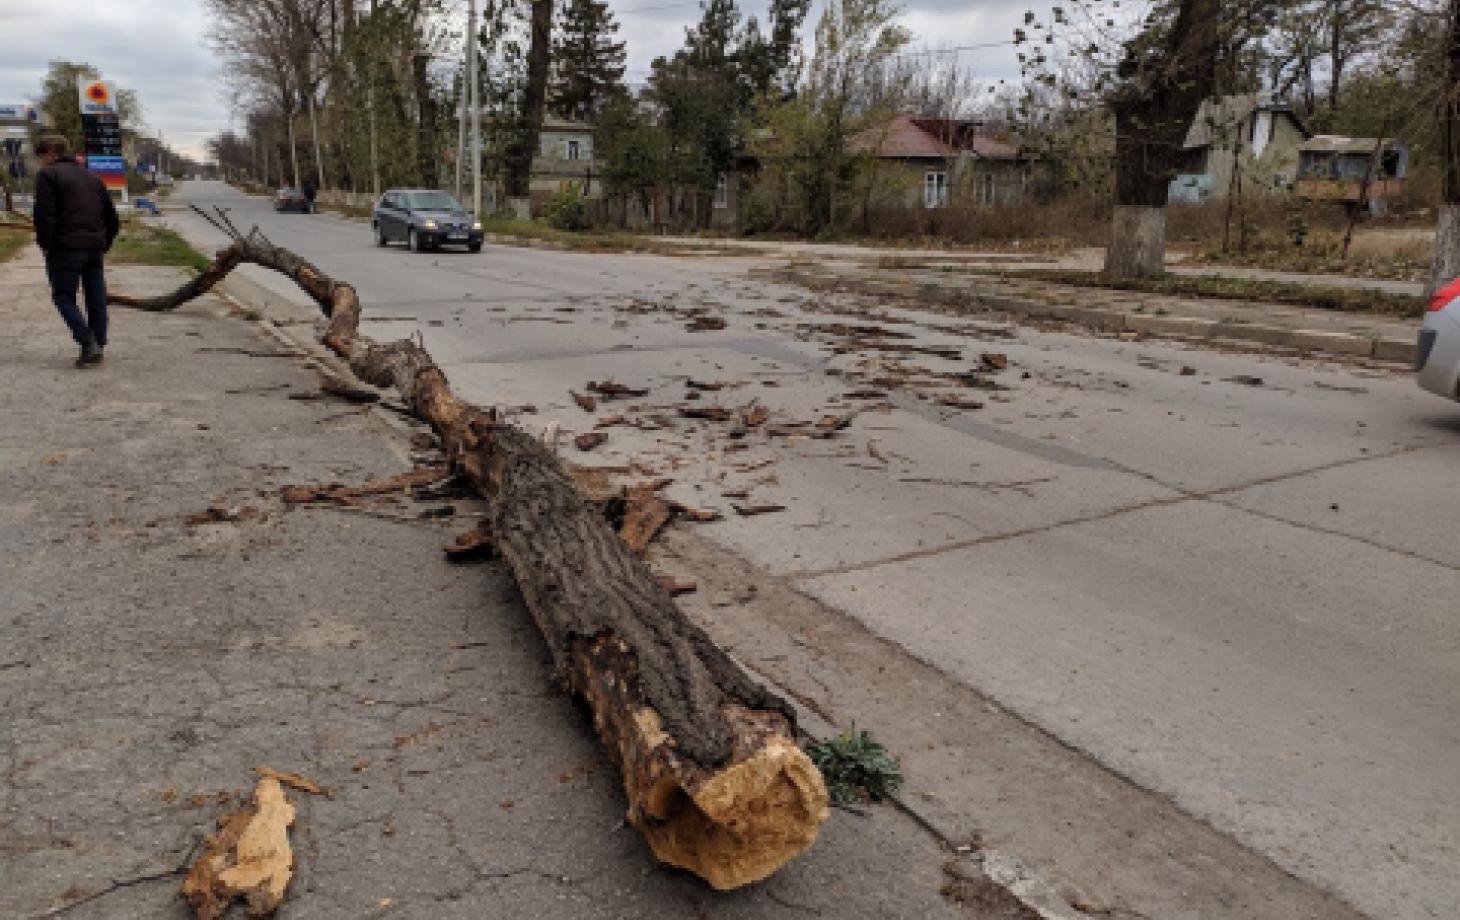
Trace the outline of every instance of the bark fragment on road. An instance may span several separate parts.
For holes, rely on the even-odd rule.
[[[295,821],[295,809],[288,801],[279,780],[265,775],[256,785],[251,803],[219,818],[217,832],[205,839],[204,849],[182,884],[180,894],[192,906],[196,920],[215,920],[223,915],[235,899],[244,899],[250,916],[261,917],[270,914],[280,906],[293,873],[294,861],[287,830]]]

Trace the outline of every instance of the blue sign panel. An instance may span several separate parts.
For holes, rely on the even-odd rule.
[[[91,171],[98,172],[106,172],[125,173],[125,164],[123,156],[87,155],[86,164]]]

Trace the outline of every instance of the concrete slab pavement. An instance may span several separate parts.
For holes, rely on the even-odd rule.
[[[815,564],[777,580],[789,591],[866,572],[883,573],[877,610],[815,604],[789,636],[758,636],[780,607],[750,611],[727,590],[715,628],[733,624],[769,648],[755,665],[796,683],[803,703],[872,728],[908,752],[913,788],[939,798],[927,809],[949,840],[975,833],[1083,890],[1098,890],[1100,909],[1179,917],[1163,887],[1180,877],[1189,916],[1342,916],[1334,901],[1266,897],[1284,873],[1221,835],[1205,838],[1190,826],[1173,836],[1124,815],[1171,815],[1164,797],[1143,791],[1137,805],[1094,780],[1103,771],[1090,757],[1061,761],[1057,772],[1028,734],[1061,744],[1029,725],[1100,724],[1107,750],[1134,752],[1105,762],[1162,790],[1181,784],[1194,796],[1207,788],[1206,711],[1189,706],[1164,711],[1166,697],[1188,700],[1187,671],[1234,684],[1250,734],[1236,737],[1229,758],[1270,764],[1274,799],[1304,781],[1306,756],[1271,761],[1260,742],[1313,715],[1279,669],[1209,669],[1204,645],[1184,640],[1193,617],[1222,623],[1230,608],[1261,610],[1276,596],[1292,610],[1292,641],[1336,667],[1377,667],[1388,653],[1381,637],[1350,636],[1354,650],[1323,642],[1323,597],[1295,593],[1294,579],[1332,584],[1334,593],[1389,569],[1385,556],[1364,556],[1365,568],[1333,568],[1335,543],[1312,538],[1301,516],[1275,512],[1225,518],[1222,591],[1191,591],[1183,567],[1100,566],[1122,550],[1093,540],[1048,557],[1046,537],[1145,515],[1156,525],[1132,544],[1147,553],[1204,543],[1211,515],[1154,513],[1166,505],[1224,502],[1248,487],[1301,484],[1356,464],[1409,497],[1446,491],[1451,477],[1434,463],[1407,467],[1411,480],[1386,476],[1390,464],[1453,444],[1454,433],[1434,424],[1453,408],[1389,370],[1160,341],[1090,336],[1042,321],[1013,326],[997,314],[932,312],[899,295],[811,294],[759,281],[719,261],[599,256],[615,280],[563,283],[554,298],[580,311],[553,319],[552,298],[494,288],[494,279],[524,272],[556,285],[561,252],[494,249],[444,272],[429,255],[375,269],[355,227],[319,224],[321,265],[360,286],[370,313],[417,319],[392,325],[453,356],[452,376],[471,399],[535,404],[533,422],[577,432],[595,421],[565,397],[596,359],[652,388],[646,403],[682,402],[684,375],[717,369],[754,381],[767,360],[788,361],[765,400],[788,413],[845,411],[841,393],[883,372],[889,354],[808,329],[820,323],[879,323],[911,335],[910,345],[959,346],[962,364],[920,354],[913,362],[932,372],[967,368],[981,349],[1007,353],[1011,369],[982,411],[939,408],[904,389],[832,441],[753,445],[743,456],[775,463],[732,479],[774,475],[755,495],[787,501],[786,513],[697,528],[725,556],[733,545],[762,580],[799,552]],[[972,558],[987,546],[1016,545],[1007,572],[1066,590],[1092,643],[1130,628],[1121,604],[1077,603],[1122,576],[1145,602],[1158,663],[1144,694],[1024,696],[992,743],[962,728],[976,713],[1001,709],[1002,695],[981,696],[980,672],[919,660],[926,645],[979,662],[985,637],[930,621],[961,585],[963,606],[981,610],[981,596],[1002,597],[1002,567],[946,567],[925,612],[908,599],[930,597],[915,564]],[[1243,826],[1281,866],[1388,919],[1428,917],[1445,877],[1415,870],[1410,889],[1389,884],[1387,839],[1361,839],[1362,860],[1342,851],[1356,845],[1345,825],[1327,820],[1347,808],[1386,810],[1361,771],[1314,788],[1328,799],[1277,824],[1237,801],[1215,802],[1217,826]],[[719,497],[719,474],[742,455],[705,458],[696,422],[673,433],[614,430],[609,445],[590,456],[615,465],[641,458],[657,470],[681,457],[676,485]],[[1096,683],[1121,684],[1130,658],[1090,659],[1081,643],[1051,644],[1032,634],[1023,640],[1043,653],[1035,677],[1078,671]],[[906,645],[886,641],[856,668],[817,653],[842,632],[872,626],[918,634]],[[1329,696],[1317,715],[1381,763],[1391,752],[1343,696]],[[1417,584],[1431,570],[1408,556],[1415,578],[1386,580],[1390,606],[1413,609],[1442,631],[1445,600]],[[1164,841],[1129,858],[1141,871],[1111,873],[1112,843],[1093,824]],[[1251,617],[1238,620],[1228,658],[1263,657],[1271,633]],[[685,337],[676,311],[693,308],[727,320],[725,331]],[[960,757],[970,774],[1042,777],[1034,793],[1005,781],[994,795],[960,775]],[[1139,763],[1149,720],[1179,719],[1168,737],[1196,740],[1166,745]],[[1454,517],[1444,502],[1410,503],[1420,515],[1411,532],[1435,532]],[[994,489],[981,467],[1042,471],[1022,488]],[[1395,765],[1394,788],[1427,789],[1429,763]],[[1399,709],[1393,717],[1442,747],[1452,744],[1433,722]],[[1420,838],[1434,829],[1405,805],[1386,818]],[[1346,538],[1370,550],[1392,549],[1356,516]],[[305,231],[262,214],[271,235]],[[1297,734],[1307,753],[1323,756],[1322,738]],[[1275,531],[1289,565],[1268,565]],[[967,487],[899,479],[967,479]],[[1154,611],[1184,611],[1166,627]],[[1030,507],[1041,524],[1021,527]],[[415,292],[395,303],[383,291]],[[873,693],[884,679],[899,693]],[[1220,872],[1188,874],[1215,861]]]

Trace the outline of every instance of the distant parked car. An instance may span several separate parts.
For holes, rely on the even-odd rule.
[[[296,211],[302,213],[310,213],[310,206],[308,200],[301,190],[294,188],[281,188],[275,193],[273,201],[275,212]]]
[[[482,224],[451,195],[441,191],[417,189],[386,190],[373,210],[372,225],[377,245],[384,246],[393,242],[405,242],[410,250],[417,252],[446,245],[462,245],[472,252],[479,252],[483,244]]]
[[[1456,279],[1438,290],[1431,300],[1422,329],[1419,334],[1416,362],[1418,383],[1425,389],[1451,399],[1460,399],[1460,279]]]

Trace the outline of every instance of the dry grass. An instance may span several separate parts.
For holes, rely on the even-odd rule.
[[[957,202],[945,208],[929,209],[902,206],[874,208],[848,228],[849,238],[874,240],[883,245],[929,248],[964,247],[988,251],[1057,253],[1078,247],[1103,245],[1108,236],[1109,204],[1080,197],[1068,197],[1056,201],[1008,207],[986,207]]]
[[[1075,286],[1122,290],[1173,296],[1286,304],[1345,312],[1371,313],[1391,316],[1422,317],[1425,307],[1423,298],[1396,294],[1368,288],[1351,288],[1289,283],[1259,279],[1180,275],[1169,274],[1153,278],[1114,279],[1100,273],[1062,270],[1026,270],[1005,274],[989,271],[976,272],[982,274],[993,274],[1013,280],[1035,280]]]
[[[1342,234],[1325,231],[1306,239],[1300,248],[1290,239],[1276,239],[1264,236],[1251,243],[1245,250],[1223,252],[1219,245],[1197,250],[1191,254],[1191,262],[1203,264],[1232,265],[1282,271],[1336,275],[1417,282],[1427,280],[1433,256],[1433,242],[1410,234],[1395,237],[1375,230],[1357,236],[1346,258],[1342,252]]]
[[[33,231],[27,228],[20,227],[0,226],[0,262],[6,261],[14,257],[27,245],[32,243],[34,239]]]

